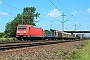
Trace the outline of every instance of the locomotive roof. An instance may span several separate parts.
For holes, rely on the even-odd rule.
[[[25,24],[20,24],[17,26],[31,26],[33,25]]]
[[[37,28],[42,28],[40,27],[35,26],[28,24],[20,24],[17,26],[31,26]]]

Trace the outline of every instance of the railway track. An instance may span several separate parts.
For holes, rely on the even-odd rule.
[[[0,44],[4,44],[15,43],[24,43],[29,41],[0,41]]]
[[[0,50],[6,50],[19,48],[29,47],[38,46],[45,45],[54,44],[67,42],[72,42],[68,40],[57,40],[55,41],[45,41],[33,42],[23,41],[19,41],[13,42],[15,41],[11,42],[7,42],[3,43],[5,42],[0,42],[1,43],[0,46]]]

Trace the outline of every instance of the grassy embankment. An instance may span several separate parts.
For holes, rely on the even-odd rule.
[[[14,38],[0,38],[0,41],[16,41],[18,39]]]
[[[65,59],[69,59],[80,60],[90,60],[90,40],[88,40],[83,42],[82,41],[82,45],[77,47],[77,49],[75,50],[67,56],[65,56]]]

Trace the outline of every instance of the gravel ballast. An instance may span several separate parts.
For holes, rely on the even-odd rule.
[[[69,42],[54,44],[39,46],[38,46],[23,48],[10,50],[0,51],[0,60],[69,60],[63,57],[65,56],[72,52],[72,51],[77,49],[77,45],[78,46],[82,43],[80,41],[77,41],[73,42]],[[73,60],[72,58],[71,60]]]

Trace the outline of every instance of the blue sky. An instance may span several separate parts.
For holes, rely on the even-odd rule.
[[[23,10],[24,7],[34,7],[36,8],[36,12],[39,12],[40,14],[40,18],[36,19],[38,20],[38,23],[35,24],[39,27],[42,27],[43,29],[47,29],[49,30],[50,28],[55,29],[62,30],[62,25],[61,20],[62,22],[62,16],[61,16],[63,13],[67,16],[64,16],[64,20],[66,21],[64,24],[64,30],[74,30],[75,28],[75,24],[77,25],[76,28],[78,30],[90,30],[90,26],[89,28],[90,24],[90,0],[8,0],[10,1],[6,0],[0,0],[0,32],[4,32],[6,23],[7,23],[13,20],[15,16],[19,13],[21,14]],[[69,19],[68,20],[68,21],[65,20]]]

